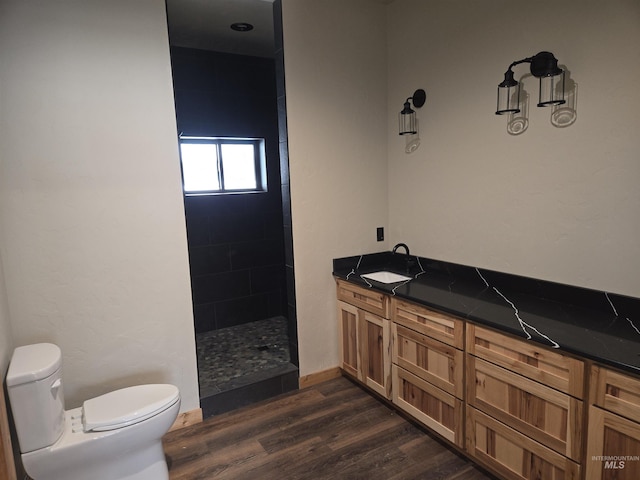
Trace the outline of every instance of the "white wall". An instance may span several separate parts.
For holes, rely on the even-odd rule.
[[[51,341],[62,347],[67,407],[75,406],[83,399],[116,388],[144,382],[170,382],[179,386],[183,398],[182,411],[199,407],[189,275],[164,0],[72,1],[5,0],[0,7],[0,141],[3,164],[0,179],[0,254],[4,262],[7,296],[15,345]]]
[[[389,6],[389,90],[388,94],[389,200],[390,244],[404,240],[418,255],[640,297],[640,158],[640,90],[637,86],[640,71],[640,3],[636,0],[593,0],[535,1],[397,0]],[[497,88],[509,63],[544,50],[552,51],[578,84],[577,122],[563,130],[550,125],[550,110],[535,106],[539,89],[535,78],[524,79],[524,86],[532,96],[529,130],[516,138],[506,133],[506,117],[495,115]],[[422,145],[413,155],[403,153],[403,141],[395,132],[395,112],[416,88],[427,89],[427,104],[419,111]],[[517,79],[528,72],[527,65],[515,67]]]
[[[282,0],[287,110],[298,329],[301,376],[338,365],[335,284],[331,276],[332,258],[384,250],[387,244],[376,242],[376,226],[386,226],[387,212],[386,128],[386,99],[385,11],[383,6],[366,0]]]

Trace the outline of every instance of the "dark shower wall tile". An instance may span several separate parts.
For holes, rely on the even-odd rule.
[[[265,319],[264,313],[267,309],[268,299],[266,295],[253,295],[247,297],[234,299],[216,303],[215,307],[216,325],[216,329],[219,329]]]
[[[284,279],[284,267],[281,265],[277,265],[271,266],[251,269],[251,290],[252,294],[261,293],[280,290]]]
[[[215,312],[215,304],[212,303],[194,304],[194,323],[196,332],[206,332],[216,329]]]
[[[288,159],[288,141],[280,141],[279,144],[279,157],[280,161],[281,183],[283,185],[289,185],[290,181]]]
[[[287,131],[287,126],[286,103],[286,96],[282,96],[277,99],[278,116],[279,132],[279,142],[284,142],[288,140]]]
[[[209,229],[210,240],[212,244],[229,243],[233,243],[253,240],[257,238],[263,238],[264,234],[264,226],[263,221],[259,212],[253,213],[245,213],[234,211],[232,212],[216,212],[211,218]]]
[[[284,247],[283,216],[282,205],[280,202],[275,209],[271,209],[263,213],[264,229],[265,238],[276,239],[281,243],[280,250],[284,251]]]
[[[226,245],[209,245],[201,247],[193,247],[189,249],[189,253],[191,274],[195,276],[200,275],[226,272],[231,270],[231,264],[229,252],[229,247]]]
[[[187,210],[186,221],[188,247],[204,246],[209,244],[209,224],[208,217],[203,215],[201,216],[196,216],[190,215]]]
[[[267,305],[268,313],[269,317],[286,316],[287,310],[287,302],[286,293],[283,289],[279,289],[279,290],[266,293],[268,303]]]
[[[230,249],[231,265],[234,270],[246,268],[253,268],[271,265],[284,265],[284,251],[282,241],[278,240],[267,239],[257,241],[240,243],[232,245]]]
[[[287,265],[285,269],[285,273],[287,293],[288,303],[291,305],[295,305],[295,283],[294,270],[292,266]]]
[[[285,257],[285,265],[293,267],[293,248],[292,229],[290,225],[285,225],[283,230],[284,232]]]
[[[245,297],[250,295],[250,270],[242,270],[210,275],[206,275],[192,278],[193,301],[196,304],[217,302],[239,297]]]
[[[281,187],[282,202],[282,206],[283,226],[290,228],[291,226],[291,208],[290,189],[288,184],[283,184]]]
[[[290,361],[295,365],[299,366],[298,338],[297,333],[297,316],[296,309],[294,305],[288,304],[287,317],[288,337],[289,341]]]

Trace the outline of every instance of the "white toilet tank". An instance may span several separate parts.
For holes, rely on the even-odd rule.
[[[58,346],[48,343],[41,343],[32,345],[22,346],[15,349],[7,372],[6,383],[21,452],[26,453],[49,446],[56,442],[63,432],[65,423],[64,398],[61,375],[61,351]]]

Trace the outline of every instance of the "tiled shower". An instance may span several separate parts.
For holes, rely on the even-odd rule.
[[[205,417],[297,388],[297,344],[291,244],[291,221],[288,205],[289,185],[281,181],[281,161],[287,171],[286,158],[280,159],[284,138],[278,124],[278,92],[283,90],[276,87],[276,60],[173,47],[171,51],[178,129],[179,133],[188,136],[265,137],[268,191],[257,193],[185,196],[185,207],[198,359],[201,404]]]

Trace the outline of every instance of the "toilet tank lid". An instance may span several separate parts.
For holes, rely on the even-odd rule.
[[[88,400],[83,403],[83,423],[84,431],[103,431],[121,428],[143,421],[161,412],[178,401],[180,397],[178,388],[170,384],[149,384],[129,387],[114,391]]]
[[[50,343],[39,343],[17,347],[14,351],[7,373],[6,380],[7,387],[38,381],[48,377],[57,371],[61,365],[61,351],[58,346]]]

